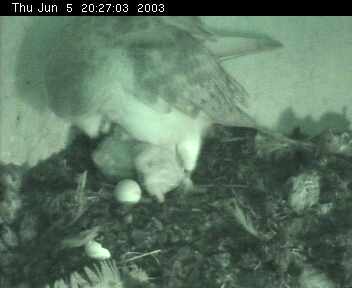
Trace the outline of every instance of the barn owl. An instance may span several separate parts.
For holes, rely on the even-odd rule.
[[[240,84],[222,68],[221,61],[246,54],[275,48],[281,46],[278,42],[265,38],[234,37],[232,34],[213,31],[206,27],[198,17],[149,17],[79,17],[67,23],[55,36],[44,71],[44,79],[47,95],[47,105],[59,116],[85,131],[90,137],[96,137],[111,123],[116,123],[123,128],[130,137],[160,147],[166,147],[188,176],[195,169],[204,136],[211,125],[215,123],[230,126],[255,127],[254,120],[246,113],[246,100],[247,94]],[[155,149],[147,149],[142,153],[152,155],[156,157]],[[149,155],[142,155],[139,159],[150,159]]]

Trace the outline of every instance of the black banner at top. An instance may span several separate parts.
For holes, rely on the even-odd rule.
[[[234,1],[216,0],[209,1],[183,0],[1,0],[1,15],[26,16],[30,16],[34,15],[43,16],[55,16],[59,15],[66,16],[72,15],[77,16],[110,16],[139,15],[170,15],[174,16],[181,15],[187,16],[194,15],[236,15],[251,11],[253,15],[253,6],[259,7],[265,3],[259,4],[248,3],[251,1],[241,0]],[[244,8],[249,5],[248,9]]]
[[[275,14],[288,15],[296,15],[321,13],[321,9],[329,7],[328,14],[333,13],[336,7],[345,8],[337,4],[333,7],[320,3],[314,4],[314,0],[310,5],[300,0],[284,2],[277,0],[171,0],[0,0],[1,10],[0,15],[27,16],[37,15],[40,16],[56,16],[60,15],[65,16],[116,16],[133,15],[156,16],[160,15],[181,16],[193,16],[200,15],[204,16],[211,15],[225,16],[242,15],[258,15],[262,14],[271,15]],[[349,10],[342,10],[345,12]]]
[[[7,15],[19,16],[23,15],[30,16],[34,15],[41,16],[54,16],[58,15],[67,16],[73,15],[92,16],[115,16],[132,15],[145,14],[166,15],[167,7],[165,2],[158,0],[151,2],[141,1],[141,3],[127,0],[83,0],[79,1],[75,0],[41,0],[37,1],[21,0],[6,0],[7,7],[1,10]]]

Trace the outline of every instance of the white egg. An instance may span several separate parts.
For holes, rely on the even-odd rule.
[[[139,185],[136,181],[128,179],[119,182],[116,186],[114,190],[114,196],[117,201],[121,203],[130,204],[135,204],[139,202],[141,198],[142,194],[142,193],[141,189]]]
[[[111,256],[111,254],[109,250],[103,247],[102,246],[101,244],[93,240],[92,240],[87,243],[84,245],[85,251],[88,257],[99,260],[105,260],[110,258]]]

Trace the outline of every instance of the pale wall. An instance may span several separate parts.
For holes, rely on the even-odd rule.
[[[315,133],[329,125],[343,128],[351,124],[342,115],[342,111],[346,106],[346,116],[351,122],[352,118],[352,17],[205,17],[207,23],[220,27],[246,32],[253,32],[266,34],[282,43],[285,47],[270,53],[264,53],[253,56],[243,57],[226,64],[226,66],[246,88],[252,96],[251,101],[252,105],[251,110],[258,122],[264,125],[285,131],[289,130],[297,124],[301,124],[306,132]],[[286,112],[291,109],[295,115]]]

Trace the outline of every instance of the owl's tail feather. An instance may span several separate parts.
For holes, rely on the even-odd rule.
[[[268,51],[272,51],[283,47],[282,43],[268,36],[263,34],[221,30],[213,27],[203,26],[204,30],[208,33],[204,35],[210,35],[210,36],[203,38],[204,44],[213,54],[217,56],[220,61],[225,61],[244,56]]]

